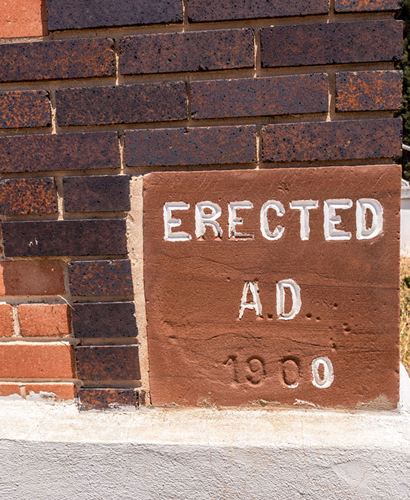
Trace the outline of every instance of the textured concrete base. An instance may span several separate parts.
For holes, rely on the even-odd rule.
[[[366,412],[354,413],[294,410],[290,411],[143,410],[138,412],[92,413],[78,413],[75,407],[32,402],[3,401],[0,406],[0,498],[11,499],[148,499],[270,499],[369,499],[410,498],[410,381],[403,371],[401,411],[376,413]]]

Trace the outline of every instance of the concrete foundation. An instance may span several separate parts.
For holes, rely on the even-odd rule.
[[[312,410],[277,411],[259,410],[162,410],[144,409],[138,412],[79,413],[74,405],[54,405],[33,401],[3,400],[0,405],[0,499],[138,499],[213,499],[327,499],[410,499],[410,381],[403,368],[402,377],[402,403],[398,412],[361,412],[353,413]]]

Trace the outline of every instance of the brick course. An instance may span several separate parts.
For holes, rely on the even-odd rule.
[[[38,215],[48,215],[57,214],[58,210],[57,201],[57,191],[53,178],[34,178],[6,179],[0,181],[0,215],[7,216]]]
[[[63,304],[24,304],[18,306],[18,319],[20,327],[20,334],[24,337],[62,337],[69,336],[71,332],[69,309],[67,305]]]
[[[335,0],[335,12],[364,12],[396,10],[400,7],[402,1],[398,0]]]
[[[48,92],[42,91],[12,91],[8,92],[0,92],[0,128],[19,128],[42,127],[48,127],[51,123],[51,109]]]
[[[61,295],[65,294],[64,277],[64,271],[65,267],[64,262],[57,260],[19,260],[15,261],[6,261],[0,262],[0,296],[48,296]]]

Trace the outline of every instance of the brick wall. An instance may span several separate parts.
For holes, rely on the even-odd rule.
[[[401,120],[394,117],[401,104],[401,74],[394,69],[402,50],[402,24],[393,17],[399,1],[395,0],[326,0],[155,0],[46,0],[25,0],[19,3],[2,0],[0,4],[0,126],[0,210],[4,254],[0,263],[0,391],[2,395],[41,393],[68,400],[79,394],[82,408],[102,408],[114,404],[137,404],[142,397],[147,354],[138,334],[126,221],[130,208],[130,179],[152,170],[259,169],[287,166],[384,164],[401,156]]]

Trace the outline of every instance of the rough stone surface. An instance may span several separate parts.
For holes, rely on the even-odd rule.
[[[398,278],[399,274],[399,200],[401,167],[392,165],[384,166],[293,169],[247,172],[153,173],[144,178],[144,267],[148,345],[150,356],[150,389],[153,405],[207,406],[257,405],[262,403],[353,408],[364,406],[376,408],[395,408],[398,400],[399,378],[398,334],[399,328]],[[356,239],[356,208],[336,212],[343,218],[339,228],[352,233],[352,239],[345,241],[326,241],[324,235],[324,200],[337,198],[353,199],[376,198],[384,208],[384,232],[373,240]],[[277,299],[276,282],[292,278],[301,288],[301,310],[294,319],[285,321],[279,317],[275,304]],[[279,224],[286,229],[283,237],[272,242],[261,236],[259,210],[267,200],[280,200],[287,209]],[[216,202],[223,210],[219,220],[224,234],[216,240],[211,227],[200,240],[195,235],[195,204],[206,200]],[[163,206],[166,202],[182,201],[190,205],[189,210],[173,212],[173,217],[181,219],[181,227],[172,230],[189,232],[191,241],[169,241],[164,238]],[[237,230],[254,236],[234,239],[228,235],[228,202],[248,200],[254,204],[254,210],[238,210],[238,216],[245,222]],[[319,200],[319,208],[310,212],[310,240],[302,241],[300,235],[300,212],[288,209],[293,200]],[[312,383],[312,362],[321,356],[330,359],[334,369],[334,381],[328,388],[319,388]],[[240,305],[245,282],[257,282],[263,312],[246,311],[240,320]],[[273,213],[269,220],[272,230],[279,222]]]
[[[63,126],[72,125],[81,125],[150,122],[183,120],[187,118],[186,87],[184,82],[168,82],[163,83],[129,85],[106,87],[82,88],[63,89],[56,92],[57,118],[59,125]]]
[[[344,23],[343,22],[323,24],[286,25],[261,29],[261,49],[262,67],[269,67],[315,65],[341,63],[353,63],[400,60],[402,53],[403,24],[399,21],[391,20],[367,21]]]
[[[48,26],[50,31],[59,30],[132,25],[142,25],[166,23],[177,23],[182,21],[182,4],[181,0],[145,0],[77,0],[73,1],[61,0],[47,0]]]
[[[0,82],[7,82],[31,80],[46,80],[111,76],[115,75],[115,58],[112,40],[102,39],[71,39],[69,40],[52,40],[30,43],[4,44],[0,45],[0,59],[2,63],[0,67]]]
[[[285,76],[251,79],[235,79],[191,82],[191,107],[192,117],[196,119],[217,118],[244,116],[285,115],[307,113],[326,112],[328,108],[328,79],[327,74],[319,74]]]
[[[400,8],[401,2],[400,0],[335,0],[335,8],[336,12],[362,12],[381,11],[396,10]]]
[[[5,179],[0,181],[0,215],[8,216],[19,215],[49,215],[58,213],[56,187],[53,178],[15,178],[11,179]]]
[[[125,159],[127,167],[140,166],[162,166],[215,165],[237,164],[250,163],[256,161],[256,126],[226,126],[218,127],[176,128],[127,131],[125,138]]]
[[[70,292],[74,296],[86,296],[101,297],[120,296],[128,298],[133,298],[133,286],[131,274],[131,264],[129,260],[101,260],[99,261],[75,261],[70,263],[68,268]]]
[[[132,389],[85,389],[80,389],[79,398],[80,410],[93,410],[91,409],[105,410],[109,409],[112,410],[128,406],[138,407],[139,401],[138,392]]]
[[[12,91],[0,92],[0,128],[13,128],[46,127],[51,124],[51,109],[48,92],[44,91],[36,91],[26,90],[24,91]]]
[[[268,125],[262,128],[262,157],[264,161],[274,162],[333,161],[338,160],[378,158],[399,158],[401,154],[401,136],[402,124],[401,119],[386,118],[375,120],[347,120],[336,122],[320,122]]]
[[[47,30],[44,25],[42,12],[43,0],[0,0],[0,38],[36,37],[39,37],[47,34]]]
[[[198,71],[244,68],[254,67],[254,40],[253,29],[232,29],[230,30],[216,30],[179,33],[148,34],[124,38],[120,42],[120,73],[126,75],[133,74],[175,72]]]
[[[133,337],[137,336],[137,330],[135,318],[135,307],[133,302],[102,302],[100,303],[88,303],[74,304],[72,316],[74,336],[78,338],[98,338]]]
[[[117,380],[135,380],[140,379],[140,372],[138,356],[138,346],[132,345],[123,345],[121,346],[80,346],[75,349],[78,376],[83,380],[88,381],[102,381],[113,382]]]

